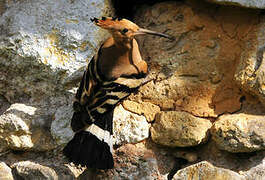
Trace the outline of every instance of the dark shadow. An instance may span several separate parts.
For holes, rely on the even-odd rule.
[[[146,5],[150,6],[160,2],[167,1],[165,0],[135,0],[131,1],[117,0],[112,0],[113,5],[117,16],[123,18],[125,18],[131,20],[134,18],[135,12],[136,9],[141,6]],[[183,1],[181,0],[174,0],[177,1]]]
[[[11,105],[8,101],[4,96],[0,95],[0,117]]]
[[[156,160],[157,160],[158,169],[161,175],[169,174],[168,175],[168,179],[169,179],[173,178],[174,174],[179,170],[186,167],[187,166],[195,163],[199,161],[199,158],[194,161],[190,162],[187,160],[187,156],[185,155],[196,152],[196,147],[190,147],[180,148],[182,147],[171,148],[156,144],[149,137],[146,141],[145,145],[147,149],[152,151]]]
[[[174,167],[172,168],[167,177],[169,179],[167,180],[172,180],[174,176],[177,172],[179,170],[183,167],[183,165],[187,164],[189,162],[185,159],[181,158],[176,158],[175,161]]]
[[[218,149],[214,141],[210,139],[210,141],[205,144],[200,145],[195,147],[194,149],[198,154],[199,155],[198,160],[201,161],[207,161],[217,167],[223,168],[237,172],[242,171],[247,171],[252,168],[257,166],[257,165],[261,164],[265,156],[265,151],[260,151],[244,153],[233,153],[226,151]]]

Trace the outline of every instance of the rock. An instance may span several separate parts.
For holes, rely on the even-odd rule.
[[[220,149],[225,150],[231,152],[251,152],[265,149],[265,116],[261,115],[257,115],[245,114],[241,113],[239,114],[227,115],[223,115],[218,118],[211,130],[212,137],[215,142]]]
[[[146,101],[160,106],[161,110],[182,110],[191,113],[196,116],[203,117],[215,117],[226,112],[232,113],[238,111],[241,106],[240,98],[244,95],[234,80],[234,75],[237,68],[237,63],[243,55],[248,46],[255,46],[259,38],[256,33],[261,27],[257,26],[259,17],[258,12],[252,10],[220,6],[218,11],[215,11],[217,5],[198,1],[188,1],[187,3],[175,2],[168,2],[158,3],[150,7],[138,8],[136,15],[135,21],[139,26],[160,32],[164,32],[176,37],[176,41],[170,41],[164,38],[152,36],[145,36],[139,37],[139,44],[144,59],[148,60],[150,68],[150,74],[155,80],[140,88],[139,93],[131,97],[130,100],[139,102]]]
[[[213,2],[220,4],[233,5],[234,5],[250,8],[265,9],[265,1],[263,0],[207,0]]]
[[[125,109],[132,112],[137,114],[140,115],[144,115],[146,118],[148,122],[152,122],[154,120],[155,116],[160,110],[159,106],[153,104],[148,102],[141,102],[139,103],[127,100],[124,100],[122,104]]]
[[[14,180],[11,170],[11,168],[10,168],[3,162],[1,162],[0,165],[0,179],[3,180]]]
[[[34,117],[37,110],[35,107],[28,106],[24,104],[15,103],[11,105],[0,117],[0,137],[1,145],[0,149],[3,150],[9,148],[15,150],[30,150],[41,151],[50,150],[54,148],[54,143],[48,131],[37,126],[36,127],[36,122],[34,122],[35,117]]]
[[[66,1],[60,0],[55,2],[52,0],[45,1],[37,0],[35,1],[6,1],[0,5],[0,94],[10,105],[18,102],[27,106],[26,108],[35,108],[34,115],[22,116],[10,113],[5,115],[1,115],[6,109],[5,107],[0,107],[0,114],[2,118],[10,118],[9,123],[12,123],[11,118],[15,118],[20,125],[24,124],[19,131],[12,129],[11,134],[4,141],[9,143],[8,147],[19,150],[49,150],[56,147],[49,132],[52,121],[56,112],[59,107],[72,104],[73,92],[80,80],[87,63],[96,52],[102,41],[106,38],[107,32],[98,28],[90,22],[90,17],[111,16],[114,12],[110,1],[96,0],[83,2],[79,1]],[[57,139],[59,144],[67,140]],[[11,135],[15,131],[15,136]]]
[[[113,125],[113,133],[114,131],[113,139],[113,143],[117,145],[120,145],[128,143],[136,143],[141,141],[149,137],[149,127],[150,127],[146,120],[145,116],[140,116],[138,115],[125,110],[124,109],[121,104],[119,106],[115,108],[114,112]]]
[[[44,180],[58,180],[59,178],[57,174],[54,170],[50,168],[33,162],[27,161],[21,161],[23,162],[19,162],[12,165],[12,169],[14,170],[14,175],[18,178],[20,178],[30,180],[37,180],[35,179]]]
[[[261,19],[261,24],[260,22],[259,27],[257,30],[257,35],[258,41],[257,43],[248,45],[248,51],[244,51],[241,56],[240,61],[235,74],[234,76],[236,81],[240,87],[254,95],[258,97],[261,103],[265,106],[265,51],[265,36],[264,38],[265,30],[265,18],[264,15]]]
[[[191,179],[210,180],[245,180],[245,178],[237,173],[230,170],[216,167],[206,161],[202,161],[202,162],[192,165],[180,170],[174,175],[173,180],[187,180]]]
[[[57,92],[65,91],[64,87],[72,81],[72,75],[87,63],[96,52],[102,40],[106,38],[107,32],[98,28],[90,22],[90,17],[110,16],[113,12],[110,1],[96,0],[83,2],[79,1],[66,1],[60,0],[55,2],[52,0],[45,1],[38,0],[34,1],[17,1],[11,4],[8,8],[2,15],[0,21],[1,32],[0,41],[0,71],[1,75],[0,84],[1,89],[0,93],[5,95],[8,99],[13,100],[20,96],[25,96],[25,94],[38,99],[44,95],[53,95]],[[23,78],[19,75],[23,74]]]
[[[56,111],[55,118],[51,125],[51,133],[57,144],[60,145],[68,143],[73,137],[74,136],[74,132],[72,130],[70,126],[71,122],[71,119],[73,115],[73,109],[72,105],[68,106],[63,106],[61,107]]]
[[[161,112],[157,115],[154,123],[151,128],[151,137],[154,142],[163,145],[173,147],[183,147],[194,146],[205,142],[208,138],[208,131],[212,125],[210,121],[202,118],[198,118],[188,113],[184,112],[172,111],[166,112]]]
[[[0,14],[1,16],[4,12],[6,8],[5,3],[5,1],[1,1],[0,4]]]

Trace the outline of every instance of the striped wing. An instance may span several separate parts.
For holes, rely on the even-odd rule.
[[[135,91],[141,86],[146,74],[142,73],[138,74],[139,75],[134,74],[130,75],[122,76],[116,79],[109,80],[105,80],[103,76],[99,72],[97,62],[97,57],[91,60],[84,74],[75,98],[74,105],[74,113],[71,124],[73,131],[78,131],[83,129],[100,119],[106,114],[112,111],[118,103]]]

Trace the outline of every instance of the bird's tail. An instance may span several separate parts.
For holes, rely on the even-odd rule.
[[[79,164],[85,166],[89,168],[104,169],[109,169],[113,168],[114,164],[112,153],[112,146],[113,148],[112,139],[112,124],[113,112],[106,115],[101,119],[96,121],[87,128],[79,132],[75,133],[73,138],[66,146],[63,151],[64,155],[72,162],[77,165]]]

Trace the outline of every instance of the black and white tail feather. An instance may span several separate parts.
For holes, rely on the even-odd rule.
[[[116,79],[106,80],[98,68],[98,57],[100,54],[100,49],[99,52],[91,61],[85,71],[73,104],[74,112],[71,122],[71,127],[75,133],[74,137],[66,146],[63,151],[65,155],[71,162],[92,168],[103,169],[109,169],[113,168],[114,164],[112,153],[113,146],[112,141],[113,129],[113,112],[116,105],[121,101],[139,88],[146,74],[141,74],[137,75],[133,74],[129,76],[122,76]]]

